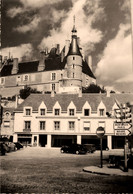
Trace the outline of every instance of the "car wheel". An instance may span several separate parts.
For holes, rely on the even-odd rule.
[[[60,150],[61,153],[64,153],[64,150]]]
[[[77,156],[79,153],[78,149],[76,152]]]

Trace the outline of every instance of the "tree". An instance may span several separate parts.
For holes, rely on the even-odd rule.
[[[32,89],[31,87],[27,87],[27,85],[25,88],[20,90],[19,93],[19,94],[22,99],[26,99],[31,93],[42,93],[39,91],[36,90],[38,89]]]
[[[106,89],[105,91],[104,87],[102,88],[99,86],[94,84],[90,84],[90,86],[85,88],[85,87],[82,88],[82,92],[85,93],[101,93],[99,92],[103,93],[106,93]]]

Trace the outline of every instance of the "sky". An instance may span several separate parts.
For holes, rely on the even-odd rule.
[[[93,63],[93,72],[97,80],[97,85],[103,86],[108,90],[113,90],[117,92],[133,92],[133,76],[132,53],[132,37],[131,33],[132,29],[131,20],[131,4],[132,0],[62,0],[2,0],[2,21],[1,44],[2,48],[0,53],[4,56],[9,56],[9,51],[11,56],[18,57],[21,61],[21,57],[25,56],[31,60],[39,56],[39,51],[46,48],[50,49],[57,44],[60,44],[60,48],[62,49],[67,39],[71,40],[71,32],[73,25],[73,18],[75,15],[75,25],[77,30],[77,34],[80,39],[80,45],[85,56],[91,55]]]

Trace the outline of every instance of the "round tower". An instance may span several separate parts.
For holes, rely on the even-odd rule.
[[[77,31],[75,27],[75,23],[73,26],[72,33],[72,39],[69,49],[67,56],[67,78],[69,78],[69,86],[76,86],[81,87],[82,85],[82,57],[78,43]]]

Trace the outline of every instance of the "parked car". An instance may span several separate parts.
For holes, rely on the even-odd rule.
[[[0,142],[0,155],[5,155],[9,148],[8,147],[4,142]]]
[[[102,148],[102,150],[104,150],[108,151],[110,149],[108,147],[103,145]],[[96,150],[101,150],[101,145],[96,145]]]
[[[17,150],[16,145],[12,142],[8,142],[6,143],[8,147],[8,151],[6,152],[16,151]]]
[[[96,151],[96,147],[95,144],[83,144],[83,145],[87,150],[88,153],[94,153]]]
[[[80,154],[86,154],[87,152],[87,150],[83,145],[79,144],[72,144],[70,145],[66,145],[62,146],[60,150],[62,154],[63,153],[67,153]]]
[[[23,146],[20,142],[14,142],[15,145],[17,149],[18,150],[24,147]]]

